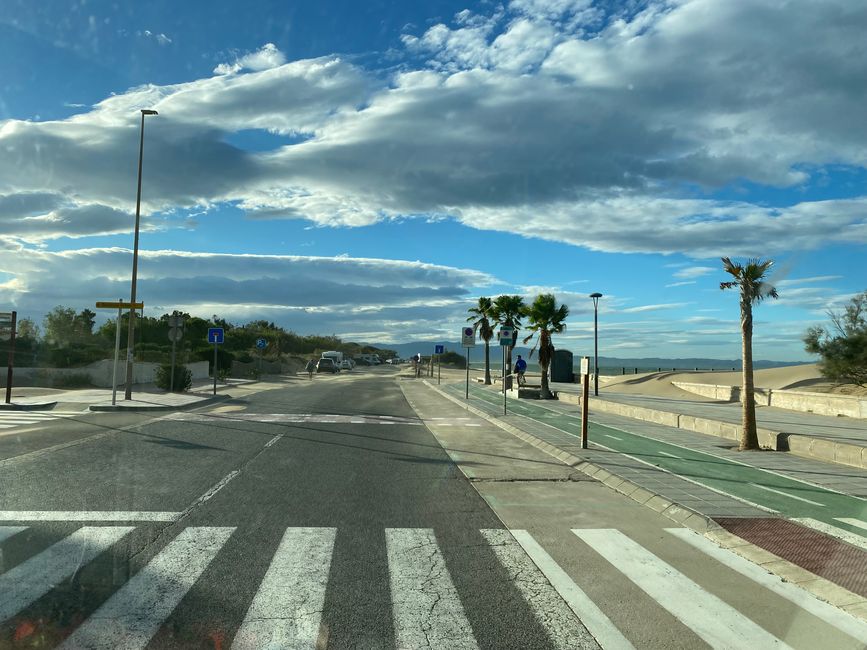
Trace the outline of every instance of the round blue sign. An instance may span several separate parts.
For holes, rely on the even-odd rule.
[[[259,338],[256,342],[256,347],[260,349],[264,349],[267,345],[267,341],[263,338]]]

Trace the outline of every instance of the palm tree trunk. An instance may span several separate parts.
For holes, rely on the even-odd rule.
[[[485,339],[485,376],[484,385],[491,385],[490,364],[490,356],[489,341]]]
[[[753,327],[752,312],[752,304],[747,300],[741,300],[742,349],[742,384],[741,397],[743,408],[743,414],[742,419],[743,427],[739,450],[759,450],[756,422],[752,351],[752,331]]]
[[[542,374],[541,378],[541,382],[540,397],[543,399],[551,399],[553,395],[550,390],[549,386],[548,375],[548,363],[543,364],[540,359],[540,369]]]

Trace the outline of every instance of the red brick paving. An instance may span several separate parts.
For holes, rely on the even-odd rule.
[[[716,518],[717,522],[728,531],[792,563],[866,598],[867,594],[867,552],[861,549],[814,530],[784,519],[776,518]]]

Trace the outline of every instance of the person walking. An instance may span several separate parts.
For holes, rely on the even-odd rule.
[[[517,355],[517,360],[514,367],[517,378],[517,382],[519,386],[523,386],[525,383],[524,375],[527,368],[527,364],[521,355]]]
[[[316,363],[314,359],[310,359],[305,367],[306,372],[308,373],[309,379],[313,380],[313,376],[316,369]]]

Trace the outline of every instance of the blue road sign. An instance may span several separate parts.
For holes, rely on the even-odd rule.
[[[267,345],[267,340],[264,338],[258,338],[256,342],[256,347],[259,349],[264,349]]]
[[[443,354],[444,352],[444,345],[435,345],[435,354]]]
[[[223,328],[214,327],[208,329],[208,334],[207,339],[209,343],[218,344],[222,344],[224,341],[224,332]]]

